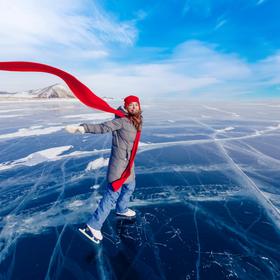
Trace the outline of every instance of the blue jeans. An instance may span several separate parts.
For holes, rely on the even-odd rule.
[[[126,184],[123,184],[121,188],[116,192],[114,192],[110,183],[108,183],[107,187],[103,196],[97,208],[92,216],[88,221],[86,224],[97,230],[100,230],[103,224],[110,212],[112,208],[116,207],[116,212],[121,213],[125,213],[128,209],[128,204],[130,200],[130,198],[135,188],[135,180],[131,182]]]

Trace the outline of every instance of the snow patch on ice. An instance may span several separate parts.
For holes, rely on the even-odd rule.
[[[102,167],[107,166],[109,162],[109,158],[105,158],[101,157],[102,158],[99,158],[88,163],[87,168],[86,166],[86,171],[88,171],[98,169]]]
[[[69,146],[63,146],[51,148],[39,151],[32,153],[26,157],[13,161],[11,161],[0,164],[0,170],[5,170],[18,166],[33,166],[41,163],[47,161],[53,161],[59,159],[59,155],[65,151],[66,151],[73,147],[72,145],[67,145]]]
[[[26,115],[12,114],[10,115],[0,115],[0,118],[12,118],[21,117],[28,116]]]
[[[230,131],[236,129],[233,127],[227,127],[223,129],[217,129],[216,132],[223,132]]]
[[[139,142],[139,146],[145,146],[150,144],[143,142]]]
[[[83,205],[84,205],[84,201],[80,200],[73,200],[75,201],[71,201],[68,206],[69,209],[74,209]]]
[[[28,109],[0,109],[0,113],[2,114],[3,113],[16,112],[21,111],[25,111]]]
[[[100,185],[98,184],[96,184],[91,187],[89,188],[91,189],[95,189],[95,190],[100,188]]]
[[[0,135],[0,139],[8,139],[21,137],[36,136],[40,135],[44,135],[56,132],[61,130],[65,127],[62,126],[59,126],[42,128],[42,126],[32,126],[28,128],[23,128],[19,129],[15,132],[4,134]]]

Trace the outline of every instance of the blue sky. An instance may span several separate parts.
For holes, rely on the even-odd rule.
[[[100,96],[123,96],[133,93],[143,98],[179,98],[208,100],[223,99],[237,100],[246,99],[272,98],[280,96],[280,22],[277,17],[280,12],[280,2],[275,0],[230,0],[144,1],[112,0],[108,1],[70,0],[53,1],[17,0],[12,1],[4,0],[0,2],[0,61],[22,60],[42,62],[61,68],[75,75]],[[13,73],[0,73],[0,91],[12,91],[43,87],[61,81],[47,74]]]

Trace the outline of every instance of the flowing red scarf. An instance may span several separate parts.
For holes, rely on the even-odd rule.
[[[44,72],[56,75],[65,81],[68,86],[74,94],[81,102],[90,107],[118,115],[120,117],[127,117],[124,113],[111,107],[108,103],[96,95],[85,85],[72,75],[60,69],[44,64],[33,62],[11,61],[13,62],[0,62],[0,70],[11,71],[38,72]],[[118,191],[121,187],[127,178],[130,176],[132,167],[137,150],[139,141],[140,139],[141,131],[137,131],[136,138],[135,138],[130,158],[127,166],[120,178],[111,183],[114,191]]]

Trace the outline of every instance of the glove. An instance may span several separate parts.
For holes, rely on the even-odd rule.
[[[79,132],[83,134],[85,133],[85,130],[83,126],[71,125],[67,125],[65,128],[66,131],[70,133],[77,133]]]

